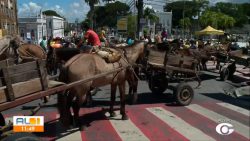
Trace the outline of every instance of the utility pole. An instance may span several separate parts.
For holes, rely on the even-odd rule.
[[[143,0],[137,0],[136,2],[136,6],[138,11],[137,20],[137,36],[139,39],[139,36],[141,28],[140,23],[140,19],[142,18],[143,12]]]

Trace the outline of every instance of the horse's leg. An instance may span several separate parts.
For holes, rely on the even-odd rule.
[[[109,114],[110,112],[110,117],[115,117],[116,115],[114,111],[114,107],[116,95],[117,84],[113,84],[112,82],[111,87],[111,96],[110,107]]]
[[[89,89],[85,89],[82,91],[80,90],[82,90],[80,86],[79,90],[75,91],[77,92],[77,96],[76,100],[72,103],[73,112],[74,114],[74,118],[75,126],[78,126],[80,131],[84,130],[85,128],[86,130],[86,126],[84,123],[83,125],[79,116],[79,114],[80,108],[84,101],[85,101],[86,95],[89,95],[90,93]]]
[[[93,102],[92,97],[91,91],[89,91],[86,96],[86,105],[87,107],[91,107]]]
[[[122,120],[127,120],[128,118],[127,114],[126,116],[125,105],[125,80],[123,83],[122,81],[120,85],[119,83],[120,100],[121,102],[120,110],[120,114],[122,115]]]
[[[77,100],[72,103],[72,107],[74,115],[74,126],[79,126],[79,130],[83,131],[81,130],[83,130],[81,123],[81,121],[79,117],[80,106],[79,102],[80,104],[79,99],[78,97]]]
[[[134,75],[136,74],[132,74],[133,76],[133,82],[132,80],[133,84],[132,87],[133,85],[133,95],[132,104],[135,104],[137,101],[138,97],[137,92],[138,84],[138,80],[136,76]]]
[[[64,94],[58,94],[58,108],[60,115],[60,120],[63,124],[63,125],[67,127],[71,125],[70,124],[72,123],[72,116],[70,110],[71,103],[73,99],[73,96],[72,95],[68,95],[68,97],[64,91]]]

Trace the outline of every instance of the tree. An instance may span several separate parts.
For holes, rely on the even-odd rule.
[[[225,29],[233,27],[236,22],[233,17],[227,15],[220,12],[216,12],[207,10],[207,11],[204,12],[201,16],[199,20],[200,24],[204,27],[209,26],[207,25],[212,25],[210,26],[217,28],[222,29],[226,30]]]
[[[246,4],[240,4],[226,3],[221,2],[217,3],[214,7],[211,7],[211,11],[224,13],[225,14],[234,18],[235,20],[235,25],[240,27],[244,24],[248,23],[248,17],[246,16],[250,16],[250,12],[249,8],[250,4],[244,3]]]
[[[166,5],[164,7],[164,11],[170,12],[171,10],[173,14],[172,18],[173,24],[173,26],[176,26],[180,24],[179,20],[184,18],[187,17],[191,19],[192,16],[195,16],[199,14],[202,9],[206,9],[208,7],[209,1],[207,0],[195,0],[191,1],[181,0],[183,1],[178,1],[170,3],[166,3]]]
[[[93,22],[94,12],[95,8],[94,10],[94,5],[99,3],[101,1],[97,0],[85,0],[86,4],[87,2],[90,7],[89,15],[88,19],[89,18],[91,23],[90,24],[92,27],[93,29]]]
[[[117,17],[119,16],[123,16],[128,15],[129,11],[129,6],[126,4],[118,1],[114,3],[109,3],[104,6],[102,6],[96,7],[95,11],[94,12],[96,17],[95,18],[96,22],[96,26],[98,27],[107,26],[111,27],[115,27],[117,22]]]
[[[154,10],[149,8],[146,8],[144,11],[143,17],[148,20],[155,22],[158,22],[159,21],[159,17],[156,15]]]
[[[127,31],[128,35],[133,36],[131,37],[135,37],[137,26],[136,28],[137,22],[137,16],[133,15],[129,15],[128,18],[128,25],[127,29],[129,29]]]
[[[192,24],[191,25],[191,21],[190,18],[186,17],[187,18],[184,18],[179,21],[179,25],[184,29],[188,29],[189,30]]]
[[[42,12],[44,15],[50,16],[54,16],[60,17],[64,18],[55,11],[51,10],[47,10]]]

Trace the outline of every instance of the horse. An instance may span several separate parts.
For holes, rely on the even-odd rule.
[[[19,40],[20,39],[16,36],[11,36],[7,35],[9,36],[5,36],[1,39],[0,40],[0,60],[4,60],[6,59],[13,58],[15,61],[16,64],[18,60],[18,54],[16,50],[18,48],[19,44],[19,42],[15,42]]]
[[[45,51],[42,47],[38,46],[39,45],[24,43],[26,44],[19,45],[21,46],[17,48],[19,56],[22,60],[22,64],[23,63],[35,60],[36,59],[47,59],[47,55]]]
[[[127,75],[130,77],[127,77],[127,81],[129,85],[129,96],[132,97],[132,101],[131,102],[132,104],[136,103],[137,99],[137,93],[138,81],[138,77],[140,70],[139,71],[140,67],[137,65],[141,65],[144,63],[145,59],[146,51],[148,44],[144,44],[146,43],[143,41],[136,41],[136,43],[135,43],[131,46],[121,47],[117,47],[125,52],[125,56],[128,61],[128,63],[133,67],[130,67],[130,72],[134,73],[130,75]]]
[[[122,120],[126,120],[128,119],[127,115],[125,111],[125,85],[127,74],[127,68],[129,65],[127,61],[124,56],[116,63],[107,63],[104,59],[97,55],[93,54],[83,53],[76,55],[66,62],[61,72],[59,77],[61,81],[68,83],[80,80],[89,77],[93,77],[98,74],[106,72],[118,68],[124,68],[117,72],[100,78],[96,78],[90,81],[74,87],[70,89],[68,95],[64,94],[65,95],[58,95],[58,108],[60,115],[60,119],[65,126],[69,126],[72,122],[73,119],[80,130],[83,130],[83,126],[79,118],[79,113],[80,107],[84,102],[86,100],[86,96],[89,94],[91,87],[98,87],[106,85],[111,83],[111,101],[110,108],[109,112],[111,117],[115,116],[114,107],[115,100],[116,96],[116,91],[117,85],[119,88],[121,102],[120,113],[122,116]],[[71,105],[74,113],[74,117],[72,117],[70,110]]]

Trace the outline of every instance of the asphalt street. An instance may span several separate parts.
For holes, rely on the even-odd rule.
[[[102,137],[102,140],[129,140],[133,137],[133,140],[160,140],[171,139],[170,136],[156,134],[151,136],[151,132],[156,131],[165,133],[167,129],[170,135],[177,137],[174,139],[187,140],[200,139],[205,137],[208,140],[232,140],[236,138],[240,140],[249,140],[249,123],[250,125],[249,114],[250,106],[249,97],[240,97],[236,98],[232,93],[236,87],[235,83],[243,81],[243,78],[235,76],[233,81],[228,81],[224,82],[219,80],[219,74],[211,72],[206,72],[201,75],[202,83],[199,88],[194,88],[197,86],[197,82],[188,82],[194,89],[195,94],[192,103],[188,106],[185,107],[176,105],[172,90],[166,90],[163,95],[152,94],[149,89],[147,81],[139,80],[138,95],[138,102],[134,105],[128,105],[126,110],[129,116],[130,120],[126,122],[119,120],[115,120],[109,119],[105,113],[108,109],[110,97],[110,86],[101,87],[97,94],[93,96],[93,107],[82,107],[81,112],[83,120],[86,120],[89,126],[87,130],[81,132],[74,128],[69,130],[63,128],[58,121],[59,116],[56,107],[56,95],[50,98],[50,102],[41,108],[41,110],[36,114],[45,116],[45,133],[37,133],[33,135],[43,140],[85,140],[98,140]],[[31,109],[35,107],[42,100],[37,100],[26,104],[3,112],[7,120],[12,120],[12,116],[17,115],[27,115]],[[222,136],[215,132],[215,123],[221,120],[224,121],[235,121],[235,130],[238,130],[236,134],[232,134],[231,138],[228,136]],[[188,129],[198,136],[193,136],[178,128],[183,126],[183,127]],[[119,94],[117,90],[117,108],[119,108]],[[158,125],[153,126],[155,122],[160,123],[167,126],[162,127]],[[191,111],[195,112],[193,120],[188,116],[193,113]],[[105,132],[108,132],[109,138],[103,138]],[[176,117],[173,121],[168,118],[170,117]],[[152,126],[152,131],[145,131]],[[155,116],[151,117],[152,115],[148,115],[148,111]],[[151,118],[153,119],[156,117],[158,118],[151,122]],[[141,117],[141,114],[145,114],[145,117]],[[173,82],[172,86],[178,85]],[[205,135],[200,137],[201,132]],[[159,110],[164,113],[158,113]],[[166,117],[158,115],[166,115]],[[205,125],[198,126],[203,123]],[[147,124],[142,121],[147,121]],[[245,128],[245,131],[240,130]],[[209,133],[213,131],[214,133]]]

